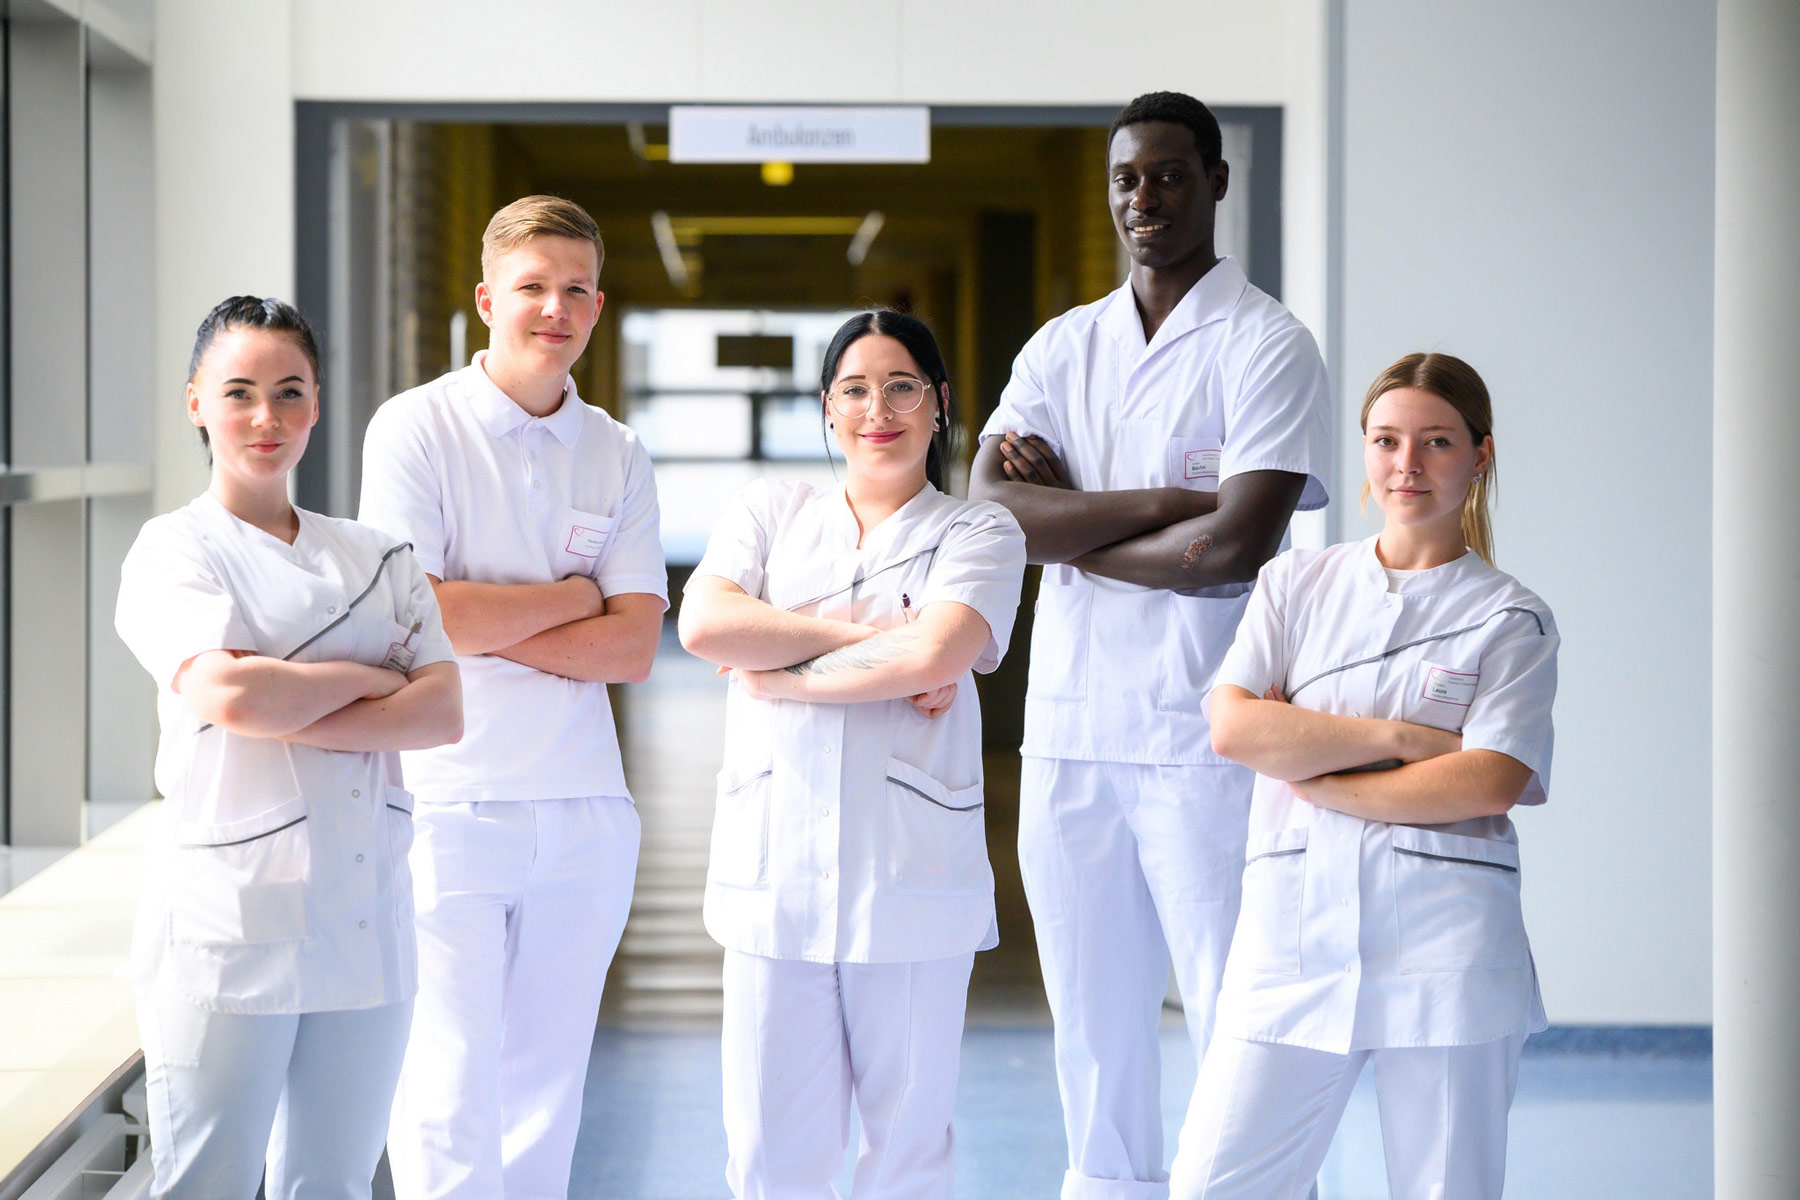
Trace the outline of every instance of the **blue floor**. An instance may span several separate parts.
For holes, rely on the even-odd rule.
[[[1711,1057],[1689,1049],[1626,1056],[1583,1044],[1545,1040],[1550,1049],[1528,1048],[1512,1115],[1507,1194],[1529,1200],[1697,1200],[1711,1195]],[[603,1031],[596,1040],[570,1196],[578,1200],[725,1200],[725,1146],[719,1111],[720,1072],[717,1034]],[[957,1122],[957,1196],[963,1200],[1053,1200],[1059,1193],[1065,1151],[1047,1026],[972,1027],[965,1036]],[[1320,1200],[1386,1200],[1374,1093],[1365,1074],[1321,1176]],[[1165,1029],[1163,1105],[1167,1143],[1171,1150],[1194,1072],[1182,1033]],[[848,1159],[838,1187],[848,1191]]]

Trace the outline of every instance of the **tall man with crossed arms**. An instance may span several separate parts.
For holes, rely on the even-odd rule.
[[[1162,91],[1136,98],[1117,117],[1108,138],[1108,203],[1131,263],[1128,281],[1109,296],[1053,319],[1022,349],[975,459],[970,494],[1009,507],[1027,535],[1029,561],[1045,565],[1032,638],[1021,785],[1020,860],[1055,1025],[1056,1056],[1070,1156],[1063,1200],[1162,1200],[1168,1193],[1161,1138],[1158,1025],[1172,959],[1196,1054],[1203,1053],[1238,906],[1252,773],[1213,754],[1202,705],[1260,566],[1279,550],[1293,510],[1322,507],[1329,448],[1326,372],[1311,334],[1214,247],[1214,213],[1229,184],[1217,121],[1201,102]]]

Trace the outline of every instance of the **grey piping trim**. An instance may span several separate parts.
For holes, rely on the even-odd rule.
[[[240,845],[262,839],[285,830],[304,821],[308,818],[303,815],[274,828],[252,836],[226,842],[192,842],[178,843],[183,848],[212,849]]]
[[[1518,873],[1519,868],[1505,864],[1472,858],[1438,854],[1405,847],[1393,847],[1396,853],[1434,860],[1467,864],[1514,873]]]
[[[1249,857],[1245,860],[1246,866],[1253,862],[1268,858],[1301,854],[1305,853],[1307,848],[1303,846],[1291,848],[1265,851]]]
[[[389,803],[384,806],[387,808],[402,813],[410,818],[414,815],[412,811],[401,806]]]
[[[941,808],[954,812],[970,812],[984,808],[984,802],[978,802],[972,805],[960,807],[946,804],[914,786],[890,775],[887,781],[917,795],[928,802]]]
[[[866,575],[859,574],[844,586],[786,607],[786,611],[793,612],[807,606],[815,604],[853,590],[877,576],[905,565],[928,553],[932,558],[933,562],[928,562],[926,570],[928,576],[942,541],[929,547],[884,565]]]
[[[744,779],[725,791],[723,795],[734,795],[751,784],[772,775],[772,767]]]
[[[1401,652],[1428,643],[1446,639],[1479,629],[1501,615],[1511,612],[1522,613],[1532,617],[1538,628],[1539,635],[1544,636],[1547,632],[1542,617],[1533,610],[1522,606],[1504,606],[1477,623],[1456,629],[1416,639],[1391,648],[1381,653],[1334,667],[1316,675],[1285,693],[1289,702],[1305,688],[1331,675],[1365,665],[1376,663]]]

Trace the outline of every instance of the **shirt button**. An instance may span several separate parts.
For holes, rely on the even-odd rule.
[[[1346,898],[1344,899],[1340,899],[1340,908],[1347,908],[1349,905],[1348,899]]]
[[[360,794],[361,794],[359,789],[352,789],[352,793],[353,798],[360,798]]]
[[[363,921],[359,921],[358,925],[359,929],[366,929],[367,925],[366,919]]]
[[[1353,969],[1353,964],[1346,964],[1344,967],[1344,973],[1351,973]]]
[[[355,857],[355,861],[360,864],[365,861],[365,856],[361,854],[357,854]]]
[[[828,881],[831,877],[831,871],[821,871],[821,879]]]
[[[326,610],[328,614],[335,614],[337,611],[337,607],[334,605],[328,606]]]
[[[822,747],[822,753],[829,755],[832,751],[831,745],[827,744]]]
[[[832,814],[832,810],[829,807],[821,809],[821,816],[828,819]]]

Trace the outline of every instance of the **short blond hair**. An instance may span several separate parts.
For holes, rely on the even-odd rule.
[[[535,236],[552,236],[591,241],[595,248],[597,272],[604,259],[604,249],[597,224],[588,212],[575,202],[551,195],[531,195],[513,201],[496,212],[489,221],[482,238],[481,265],[484,278],[491,278],[497,259]]]

